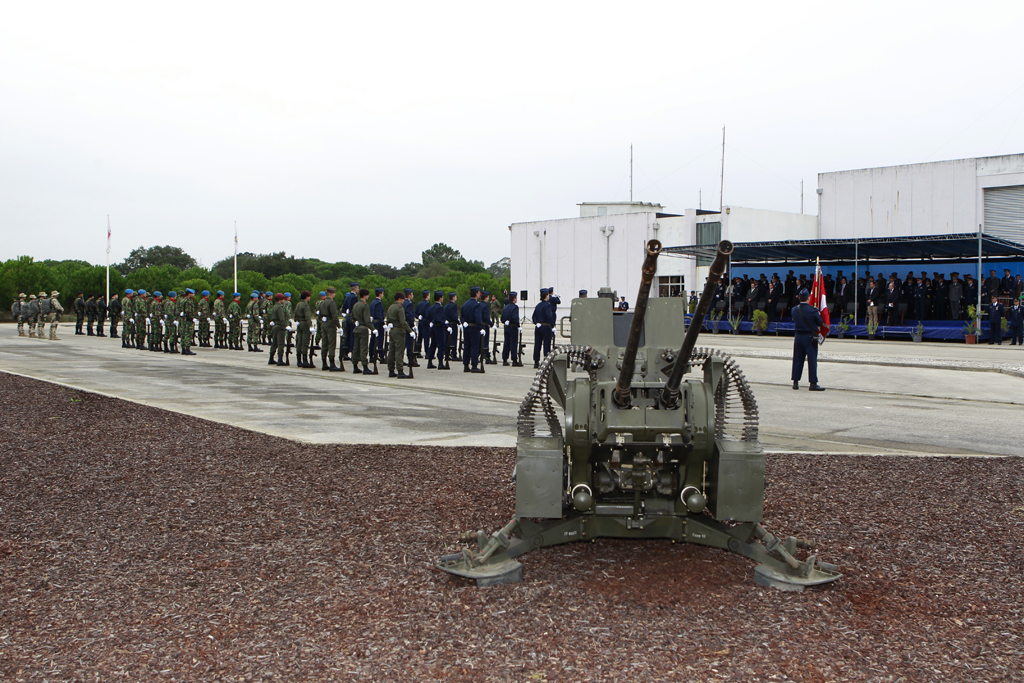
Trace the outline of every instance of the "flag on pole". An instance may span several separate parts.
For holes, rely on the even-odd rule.
[[[111,229],[110,220],[108,214],[108,226],[107,237],[108,241],[107,248],[107,252],[109,255],[111,247]]]
[[[824,282],[819,259],[816,265],[816,269],[812,289],[808,303],[818,309],[822,318],[823,324],[819,329],[818,341],[819,345],[824,343],[825,339],[828,335],[830,327],[830,320],[824,287]]]

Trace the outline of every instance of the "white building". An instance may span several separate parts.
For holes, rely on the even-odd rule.
[[[908,236],[978,232],[980,226],[984,233],[1024,243],[1024,154],[1009,155],[824,173],[818,175],[820,237],[826,239],[838,238]]]
[[[527,292],[527,300],[520,302],[524,315],[531,316],[541,287],[553,287],[566,304],[584,288],[594,297],[600,287],[609,287],[632,304],[638,291],[646,242],[657,238],[665,247],[698,244],[716,244],[721,238],[736,241],[763,241],[793,239],[812,239],[818,236],[816,216],[726,206],[721,213],[689,209],[680,215],[665,213],[661,205],[641,202],[580,203],[580,217],[512,224],[509,228],[511,235],[511,283],[514,290]],[[662,254],[652,296],[674,296],[702,288],[707,271],[692,259]]]

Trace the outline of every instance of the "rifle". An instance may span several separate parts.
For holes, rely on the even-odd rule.
[[[315,331],[321,329],[318,324],[315,330],[311,327],[309,338],[309,361],[312,365],[312,358],[316,356],[316,349],[318,348],[315,343]]]
[[[374,330],[371,339],[374,344],[374,348],[375,352],[373,353],[374,375],[379,374],[378,367],[378,353],[376,352],[377,346],[375,338],[378,336],[378,331],[376,327],[376,321],[374,324]]]
[[[413,338],[413,344],[406,347],[408,359],[408,364],[409,368],[408,372],[408,376],[411,380],[414,376],[412,362],[414,358],[415,341],[416,342],[418,337],[414,333]]]
[[[493,345],[492,346],[492,355],[491,360],[496,363],[499,355],[498,350],[499,343],[497,333],[498,329],[497,326],[492,326]]]
[[[464,333],[467,328],[465,328],[460,325],[458,328],[457,360],[457,361],[461,361],[465,352],[464,345]]]

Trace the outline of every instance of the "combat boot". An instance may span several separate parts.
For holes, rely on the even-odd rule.
[[[389,378],[397,378],[398,376],[398,374],[393,370],[389,370]]]
[[[515,361],[512,363],[512,367],[524,367],[523,363],[519,361]]]
[[[405,371],[400,371],[397,375],[398,380],[399,379],[408,379],[411,377],[403,372]]]
[[[58,341],[61,339],[57,337],[55,332],[51,332],[49,338],[50,340],[54,340]]]
[[[367,375],[372,375],[379,374],[375,371],[371,371],[368,367],[367,363],[363,363],[363,365],[362,374]]]
[[[502,364],[505,368],[506,367],[510,366],[510,364],[507,360],[503,360]]]
[[[191,351],[190,348],[183,348],[181,352],[181,355],[185,355],[192,356],[197,355],[196,353]]]
[[[427,369],[437,369],[432,360],[428,360]]]
[[[30,337],[28,338],[36,338],[36,336],[35,332],[30,332],[28,336]]]
[[[326,356],[326,354],[322,359],[322,371],[329,371],[328,360]]]
[[[363,374],[363,372],[358,366],[356,363],[353,363],[353,371],[352,369],[353,374]]]
[[[269,355],[269,360],[268,365],[281,365],[280,360],[276,361],[274,359],[274,353],[271,351]]]
[[[163,345],[163,353],[171,353],[168,342],[164,340]]]
[[[277,365],[280,366],[287,366],[288,364],[283,358],[283,350],[279,350],[278,352]]]

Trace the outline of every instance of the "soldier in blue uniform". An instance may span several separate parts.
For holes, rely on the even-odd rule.
[[[425,289],[421,291],[421,301],[415,304],[415,313],[417,336],[415,343],[415,351],[416,357],[426,357],[428,348],[432,341],[427,312],[431,306],[430,295],[430,290]]]
[[[798,295],[800,303],[792,309],[792,317],[795,335],[792,371],[793,390],[799,389],[799,382],[802,375],[804,361],[806,357],[811,391],[825,391],[818,385],[817,368],[817,357],[818,353],[817,340],[819,329],[824,323],[819,312],[816,308],[808,304],[809,292],[805,289],[801,289]]]
[[[926,317],[925,309],[928,298],[928,294],[926,284],[919,278],[917,278],[913,287],[913,301],[915,309],[915,319],[922,322]]]
[[[502,352],[503,366],[510,366],[509,359],[511,357],[513,367],[523,367],[519,354],[519,338],[521,327],[519,306],[517,304],[517,293],[513,291],[509,295],[509,301],[502,310],[501,319],[504,331],[504,342]],[[581,291],[581,297],[586,297],[586,290]]]
[[[482,310],[480,311],[481,336],[481,350],[480,355],[481,367],[485,364],[497,364],[497,360],[492,358],[491,349],[491,328],[493,323],[490,304],[491,295],[489,291],[483,290],[479,305],[480,309],[486,309],[486,316]]]
[[[448,302],[444,308],[444,314],[446,338],[446,347],[444,355],[445,361],[447,367],[452,357],[456,355],[453,349],[457,349],[457,344],[459,324],[459,310],[457,302],[457,293],[451,290],[448,294]]]
[[[344,320],[344,337],[342,351],[343,353],[342,360],[349,360],[353,345],[353,332],[354,326],[352,318],[350,316],[352,308],[359,299],[358,293],[359,287],[359,282],[350,282],[350,292],[345,295],[342,305],[341,313]]]
[[[405,288],[402,304],[407,324],[412,332],[406,336],[405,346],[407,361],[410,367],[419,367],[419,363],[415,360],[414,347],[418,341],[417,337],[418,329],[415,310],[415,306],[412,300],[413,292],[412,288]]]
[[[384,328],[386,312],[382,301],[384,290],[381,286],[375,289],[375,297],[371,302],[369,308],[374,329],[374,333],[371,335],[369,355],[371,363],[384,362],[385,358],[385,352],[384,348],[385,340]]]
[[[1011,345],[1015,345],[1024,346],[1024,305],[1022,305],[1022,296],[1014,300],[1013,304],[1006,313],[1009,325],[1009,329],[1011,340]]]
[[[543,347],[543,356],[546,357],[550,352],[556,313],[553,306],[549,303],[550,290],[543,287],[540,291],[540,300],[534,309],[533,320],[535,326],[534,355],[535,369],[539,367]]]
[[[464,372],[480,372],[477,366],[480,349],[479,316],[477,311],[478,299],[480,295],[480,288],[474,285],[470,290],[470,297],[463,305],[461,311],[461,322],[463,334],[463,348],[462,348]]]
[[[445,312],[442,302],[444,294],[443,290],[436,290],[433,295],[433,303],[426,308],[423,317],[427,327],[427,337],[424,341],[424,348],[428,361],[427,368],[446,370],[445,356],[447,349],[447,340]],[[436,357],[437,363],[436,367],[434,361]]]
[[[1000,346],[1002,342],[1002,320],[1004,313],[1004,307],[997,297],[993,296],[989,305],[988,313],[989,329],[989,344],[998,343]]]

